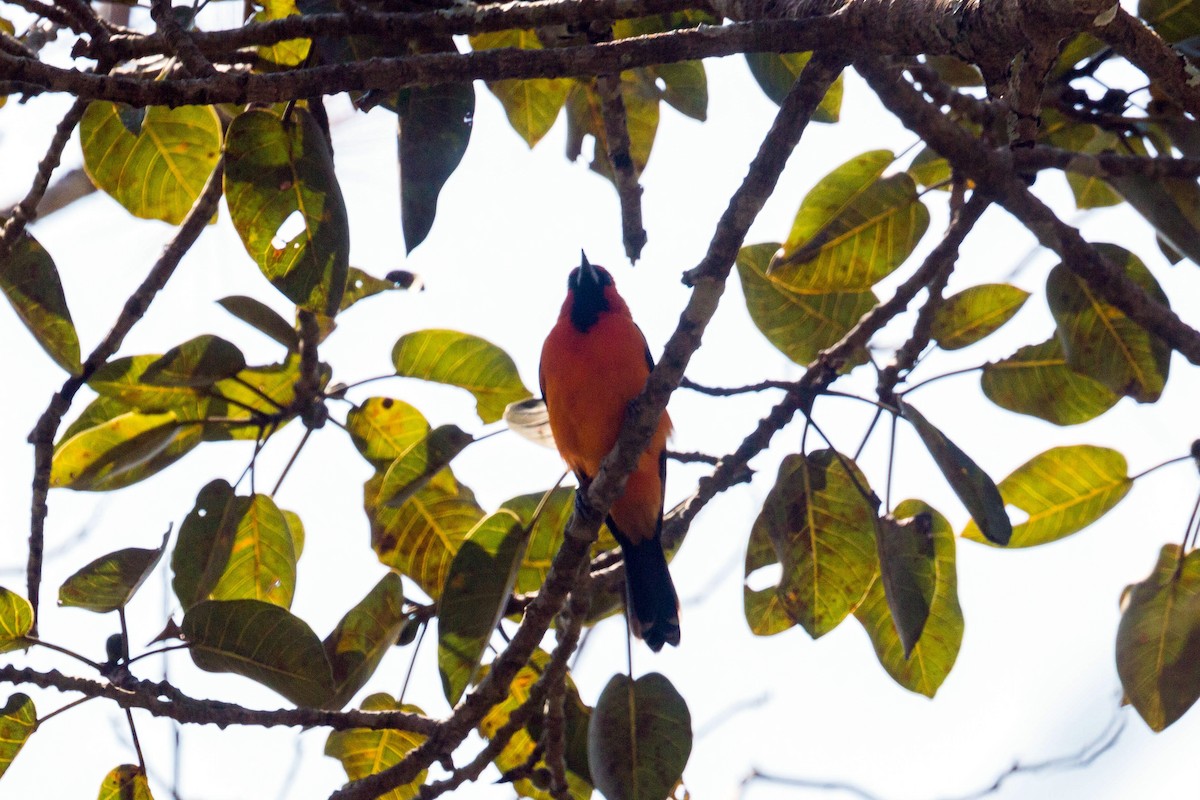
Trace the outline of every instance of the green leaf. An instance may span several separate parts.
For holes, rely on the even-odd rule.
[[[998,487],[1004,502],[1026,511],[1029,519],[1014,527],[1009,547],[1027,547],[1058,540],[1090,525],[1119,503],[1132,486],[1132,481],[1127,475],[1127,462],[1122,454],[1112,449],[1085,445],[1052,448],[1032,458],[1001,481]],[[975,524],[970,522],[961,535],[975,541],[985,541]]]
[[[296,107],[286,122],[268,110],[252,109],[235,117],[227,132],[225,188],[230,214],[248,252],[274,286],[300,307],[332,317],[337,313],[345,286],[348,268],[349,234],[346,210],[327,143],[310,112]],[[292,215],[298,215],[298,234],[290,229]]]
[[[396,573],[388,572],[358,604],[348,611],[324,642],[325,653],[331,665],[335,690],[326,707],[339,710],[364,686],[377,669],[384,655],[398,640],[409,622],[409,617],[405,612],[402,580]]]
[[[803,365],[810,363],[820,351],[838,342],[878,301],[872,291],[819,294],[803,294],[792,291],[766,274],[767,264],[780,245],[772,243],[742,247],[738,256],[737,265],[748,310],[753,321],[770,342],[794,362]],[[859,354],[857,364],[866,359],[864,354]]]
[[[371,526],[371,544],[380,561],[412,579],[429,596],[436,599],[440,594],[453,559],[461,543],[484,514],[466,487],[456,483],[453,492],[433,483],[417,491],[399,509],[374,504],[383,477],[378,473],[364,485],[365,506]]]
[[[141,377],[142,382],[163,386],[200,388],[210,386],[220,380],[232,377],[246,368],[246,362],[240,350],[230,342],[213,335],[201,335],[173,348],[157,360],[147,366]]]
[[[225,310],[286,347],[291,352],[299,352],[299,336],[294,326],[267,305],[249,296],[237,295],[223,298],[217,301]]]
[[[94,560],[68,578],[60,587],[58,602],[60,606],[78,607],[104,614],[122,608],[130,601],[137,590],[158,564],[165,550],[169,535],[168,531],[159,548],[150,549],[138,548],[128,548],[113,552]]]
[[[981,389],[992,402],[1008,410],[1041,418],[1058,425],[1074,425],[1090,420],[1109,410],[1120,398],[1102,384],[1070,368],[1067,364],[1060,339],[1056,336],[1043,343],[1023,347],[1006,359],[984,365],[981,378]]]
[[[900,403],[901,415],[910,422],[952,489],[966,508],[988,541],[1000,545],[1008,544],[1012,535],[1012,527],[1007,515],[1001,495],[993,481],[977,464],[913,407],[906,403]]]
[[[33,627],[34,617],[31,605],[25,598],[5,588],[0,587],[0,654],[26,648],[30,645],[24,638]]]
[[[702,123],[707,118],[708,96],[707,76],[702,62],[697,60],[655,65],[649,69],[662,81],[662,99],[681,113]]]
[[[346,428],[354,444],[364,458],[379,470],[386,471],[392,462],[429,434],[430,426],[424,417],[416,408],[401,400],[382,397],[371,397],[347,413]]]
[[[80,123],[80,138],[87,175],[97,187],[111,196],[135,216],[180,224],[191,209],[220,158],[222,124],[211,106],[182,106],[174,109],[158,106],[137,110],[103,101],[90,103]],[[131,131],[125,119],[132,113],[141,116],[137,132]]]
[[[1151,178],[1134,175],[1109,177],[1108,181],[1133,208],[1154,227],[1160,237],[1174,249],[1194,262],[1200,264],[1200,187],[1195,180],[1176,178]]]
[[[1047,294],[1051,311],[1058,325],[1058,336],[1064,347],[1067,363],[1071,368],[1100,382],[1117,394],[1130,396],[1140,402],[1155,402],[1160,396],[1169,373],[1170,347],[1099,297],[1089,285],[1069,270],[1064,263],[1051,270],[1047,282]],[[1168,299],[1155,279],[1135,255],[1114,244],[1095,245],[1102,256],[1121,269],[1153,299],[1169,307]]]
[[[363,299],[388,291],[406,289],[410,288],[416,281],[416,277],[411,273],[401,270],[390,272],[385,279],[376,278],[357,268],[349,267],[346,289],[341,302],[341,310],[343,311]]]
[[[98,796],[98,800],[153,800],[147,777],[139,766],[131,764],[124,764],[115,768],[108,773],[101,785]]]
[[[22,693],[14,693],[0,711],[0,777],[5,773],[37,726],[36,710],[32,699]]]
[[[633,681],[627,675],[619,674],[610,679],[597,702],[589,725],[588,744],[589,763],[596,788],[606,797],[615,800],[649,800],[668,797],[681,777],[692,748],[691,718],[686,702],[666,677],[658,673],[649,673]]]
[[[1021,308],[1030,295],[1026,291],[1007,284],[985,284],[971,287],[948,298],[938,309],[935,315],[931,332],[933,337],[944,350],[955,350],[976,343],[1000,328]]]
[[[949,85],[956,87],[984,87],[984,80],[979,68],[952,55],[926,55],[924,60],[927,65],[934,69],[940,78]]]
[[[93,428],[84,431],[61,443],[54,454],[51,467],[50,486],[99,491],[115,488],[110,482],[130,471],[143,466],[167,449],[181,432],[180,424],[174,413],[146,414],[131,412],[116,417]]]
[[[48,252],[29,233],[23,233],[11,246],[7,254],[0,253],[0,289],[23,323],[54,362],[73,375],[78,375],[82,370],[78,337],[72,321],[57,268]]]
[[[259,682],[299,706],[323,707],[334,693],[331,671],[322,643],[305,622],[278,605],[251,599],[225,601],[203,601],[185,612],[181,628],[194,663],[205,671],[235,673]]]
[[[776,482],[764,502],[760,516],[784,572],[777,590],[779,601],[790,616],[816,639],[834,629],[863,599],[878,567],[874,537],[874,524],[878,499],[862,494],[870,491],[864,475],[848,460],[829,450],[819,450],[807,455],[789,455],[781,463]],[[849,463],[853,473],[848,472],[843,460]]]
[[[208,597],[225,571],[230,559],[237,530],[250,502],[250,498],[236,496],[233,488],[224,479],[215,479],[201,489],[197,496],[194,506],[182,523],[171,561],[171,567],[174,574],[172,585],[175,593],[185,611]]]
[[[488,88],[502,104],[512,127],[531,148],[539,142],[553,125],[565,103],[572,81],[567,79],[532,79],[528,80],[507,80],[486,83]],[[469,37],[472,50],[477,51],[500,48],[541,49],[542,45],[533,30],[509,30],[477,34]]]
[[[952,172],[948,161],[938,153],[929,147],[925,147],[917,153],[907,170],[919,186],[928,189],[935,187],[949,189],[948,184],[952,177]]]
[[[409,449],[396,458],[385,472],[376,503],[393,507],[399,507],[418,490],[432,481],[438,481],[440,487],[454,490],[454,478],[445,469],[453,458],[477,439],[454,425],[443,425],[434,429],[423,439],[411,445]]]
[[[934,586],[927,619],[919,638],[907,656],[891,614],[882,579],[873,583],[864,600],[854,613],[869,635],[881,665],[898,684],[911,691],[933,697],[955,663],[961,644],[964,627],[963,614],[958,600],[954,532],[950,525],[940,513],[920,501],[908,500],[898,505],[891,515],[897,519],[914,519],[921,514],[930,514],[933,551]]]
[[[811,57],[811,52],[785,54],[767,53],[746,53],[745,58],[753,76],[769,99],[777,105],[781,103]],[[825,95],[812,118],[813,122],[835,123],[839,120],[841,104],[844,90],[844,75],[839,75]]]
[[[521,380],[514,362],[503,350],[482,338],[452,330],[423,330],[403,335],[396,343],[392,352],[392,359],[398,375],[453,385],[468,390],[475,396],[478,414],[483,422],[490,423],[501,419],[506,404],[532,396]]]
[[[1048,109],[1043,118],[1039,140],[1052,146],[1087,154],[1096,154],[1120,149],[1120,140],[1117,135],[1098,126],[1081,122]],[[1105,207],[1120,204],[1124,199],[1099,175],[1067,169],[1066,178],[1074,196],[1077,208],[1082,209]]]
[[[468,685],[474,680],[491,637],[503,614],[515,583],[527,537],[520,520],[513,512],[501,509],[480,521],[460,545],[451,564],[439,602],[438,662],[444,693],[451,706],[456,705]]]
[[[546,495],[543,491],[512,498],[501,504],[501,509],[511,511],[519,517],[523,526],[532,527],[514,588],[519,593],[532,593],[540,589],[548,574],[550,566],[562,543],[565,527],[573,511],[575,490],[571,488],[556,488],[551,492],[535,522],[534,515]],[[617,544],[606,524],[601,526],[597,541],[593,543],[591,550],[592,557],[617,548]]]
[[[308,56],[312,40],[302,38],[282,41],[271,45],[261,45],[256,49],[260,58],[281,66],[297,66],[303,63]],[[253,21],[260,22],[286,18],[300,13],[294,0],[257,0],[257,4],[264,9],[253,14]]]
[[[247,502],[237,522],[230,555],[225,570],[209,595],[214,600],[232,600],[251,599],[264,601],[286,608],[290,607],[296,584],[296,561],[291,532],[286,518],[270,497],[256,493]]]
[[[158,355],[141,355],[115,359],[97,369],[87,384],[103,398],[111,398],[120,402],[124,408],[123,413],[133,410],[148,414],[172,412],[179,421],[197,421],[205,419],[213,407],[222,410],[218,404],[194,388],[183,386],[155,385],[142,380],[148,366],[162,360]],[[92,413],[84,413],[91,423],[86,427],[93,427],[118,415],[97,409]],[[69,437],[64,433],[64,441]]]
[[[216,396],[225,400],[210,400],[209,413],[213,417],[219,414],[229,420],[246,420],[243,424],[232,423],[208,424],[203,429],[207,441],[229,439],[256,439],[262,435],[266,425],[271,425],[275,432],[295,416],[295,410],[289,410],[295,399],[295,386],[300,378],[300,355],[290,352],[285,361],[278,364],[247,368],[233,378],[220,381],[212,388]],[[323,364],[319,366],[318,389],[324,389],[331,376],[329,367]]]
[[[296,512],[286,510],[282,510],[288,529],[289,534],[291,539],[295,556],[298,561],[302,554],[305,542],[305,529],[302,520]]]
[[[747,581],[743,587],[744,613],[751,632],[759,636],[770,636],[783,632],[796,624],[789,614],[780,597],[777,585],[759,589],[752,589]],[[770,538],[765,517],[760,514],[753,524],[749,538],[745,560],[744,575],[746,579],[762,568],[773,566],[780,563]]]
[[[407,252],[411,253],[426,237],[432,227],[441,190],[462,159],[470,139],[475,108],[474,89],[472,83],[455,83],[432,86],[416,86],[400,90],[397,105],[399,124],[398,137],[402,227]]]
[[[896,159],[890,151],[872,151],[850,160],[823,178],[806,196],[798,212],[787,240],[768,268],[769,276],[796,292],[817,294],[838,291],[866,291],[902,264],[928,228],[929,213],[919,199],[913,179],[906,172],[881,179],[880,174]]]
[[[888,515],[877,520],[876,541],[879,560],[880,577],[891,618],[902,645],[904,658],[908,659],[921,636],[929,616],[936,586],[935,558],[932,529],[933,519],[931,514],[919,513],[907,519]]]
[[[1146,580],[1128,588],[1116,641],[1117,668],[1126,696],[1153,731],[1161,731],[1183,716],[1200,697],[1200,550],[1183,554],[1178,544],[1163,545],[1156,568]]]
[[[410,752],[422,744],[427,737],[418,733],[396,730],[349,729],[330,733],[323,753],[340,761],[350,781],[357,781],[382,771],[398,763]],[[419,707],[399,702],[386,693],[376,693],[365,698],[361,706],[363,711],[401,711],[419,714],[424,713]],[[409,783],[379,796],[377,800],[414,800],[426,779],[428,770],[423,770]]]
[[[1200,34],[1200,5],[1192,0],[1139,0],[1136,14],[1152,27],[1167,42],[1174,43]]]
[[[607,136],[602,113],[602,103],[595,89],[595,80],[574,82],[567,96],[567,158],[574,162],[581,154],[585,137],[593,137],[592,157],[588,168],[612,181],[614,177],[608,154]],[[630,145],[629,154],[636,175],[640,175],[647,163],[655,140],[660,117],[659,100],[660,93],[649,73],[644,70],[622,72],[619,89],[625,107]]]

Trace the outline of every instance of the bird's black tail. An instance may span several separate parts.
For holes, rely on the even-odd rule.
[[[680,642],[679,604],[660,540],[656,537],[637,544],[622,543],[626,571],[627,603],[631,628],[636,636],[643,639],[654,652],[660,651],[665,643],[675,646]]]

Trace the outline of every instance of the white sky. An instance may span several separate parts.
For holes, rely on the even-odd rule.
[[[987,786],[1013,764],[1075,753],[1104,729],[1120,695],[1112,654],[1121,588],[1148,575],[1161,544],[1180,540],[1197,486],[1189,466],[1172,467],[1143,480],[1102,523],[1059,544],[1010,553],[960,541],[959,588],[967,629],[957,665],[933,702],[905,691],[884,674],[861,627],[852,618],[817,643],[798,628],[765,640],[750,635],[743,618],[741,579],[745,540],[782,456],[798,446],[798,424],[779,434],[776,448],[753,462],[758,478],[715,499],[697,521],[672,568],[683,604],[683,645],[656,655],[636,647],[635,670],[664,672],[685,696],[698,732],[732,706],[766,697],[696,741],[684,781],[697,800],[732,797],[749,768],[802,778],[851,782],[889,800],[958,796]],[[377,275],[402,267],[424,276],[426,292],[373,297],[346,314],[321,354],[345,383],[390,371],[390,346],[402,332],[449,326],[480,335],[509,351],[533,389],[542,338],[552,325],[580,247],[611,270],[656,353],[687,299],[678,274],[696,264],[774,113],[740,58],[709,62],[710,122],[700,125],[666,108],[643,184],[648,247],[635,270],[624,261],[615,193],[606,181],[564,158],[562,120],[532,153],[509,127],[498,102],[480,86],[471,149],[443,193],[440,214],[429,239],[406,260],[399,231],[393,117],[382,110],[354,116],[342,100],[332,101],[337,168],[350,210],[353,264]],[[214,476],[235,480],[251,455],[249,443],[207,444],[155,478],[111,495],[52,491],[47,546],[52,553],[88,525],[87,537],[47,565],[41,634],[99,659],[118,620],[52,605],[59,583],[79,566],[114,548],[156,545],[168,523],[180,524],[200,487]],[[1161,403],[1145,409],[1126,399],[1101,419],[1068,430],[999,410],[981,398],[977,376],[948,379],[916,394],[918,407],[998,479],[1032,455],[1056,444],[1102,444],[1123,450],[1134,472],[1185,452],[1198,433],[1195,377],[1179,357]],[[276,499],[302,516],[308,533],[293,610],[322,637],[383,572],[369,547],[360,487],[371,471],[339,429],[329,426],[311,441]],[[85,353],[99,340],[174,230],[165,224],[133,220],[108,197],[96,194],[33,228],[59,265]],[[326,732],[267,731],[190,726],[183,728],[182,798],[323,798],[345,780],[339,763],[321,755]],[[290,309],[247,257],[223,210],[120,352],[158,352],[199,333],[214,332],[239,344],[252,364],[276,360],[281,348],[225,313],[212,301],[230,294],[253,294],[289,317]],[[1127,728],[1118,746],[1084,771],[1013,777],[998,798],[1173,796],[1195,781],[1196,711],[1157,737],[1128,711]],[[0,797],[89,797],[112,766],[133,760],[122,713],[95,701],[54,720],[35,734],[0,784]],[[0,330],[14,378],[0,417],[0,515],[8,521],[0,583],[22,594],[32,452],[24,439],[62,377],[11,313],[0,310]],[[1053,327],[1040,290],[1054,258],[1044,252],[1025,262],[1034,241],[1003,212],[992,209],[968,241],[951,288],[1011,278],[1035,294],[1011,325],[981,345],[922,364],[919,377],[981,363],[1045,338]],[[840,126],[811,126],[747,243],[783,239],[802,196],[818,178],[853,155],[882,146],[901,151],[913,142],[851,75]],[[701,382],[729,385],[800,375],[750,324],[735,277],[688,375]],[[562,470],[556,455],[510,435],[471,447],[454,465],[485,507],[550,485]],[[681,391],[671,403],[678,449],[724,454],[735,447],[776,398],[705,399]],[[0,198],[20,198],[64,103],[49,98],[0,110]],[[1098,211],[1081,222],[1089,239],[1121,242],[1142,256],[1193,325],[1197,267],[1164,263],[1147,226],[1124,211]],[[909,430],[901,427],[893,496],[926,498],[960,529],[967,516]],[[353,397],[388,394],[414,402],[432,421],[482,430],[466,392],[398,380],[366,386]],[[183,652],[170,655],[171,678],[190,694],[276,709],[283,699],[243,678],[198,672]],[[574,675],[591,703],[612,673],[624,669],[624,626],[614,619],[596,628]],[[843,450],[852,452],[870,414],[856,402],[822,399],[817,420]],[[138,723],[158,798],[172,771],[170,726],[139,712]],[[155,575],[129,609],[134,645],[150,640],[163,624],[163,579]],[[425,643],[407,699],[438,715],[445,714],[431,635]],[[303,432],[295,423],[274,439],[259,461],[260,483],[273,482]],[[398,692],[412,649],[393,649],[365,691]],[[880,431],[861,462],[876,489],[883,487],[886,437]],[[688,495],[703,470],[672,464],[667,504]],[[849,796],[757,784],[746,795],[755,799]],[[1047,175],[1036,188],[1074,218],[1063,179]],[[508,797],[492,772],[459,794],[467,798]],[[921,254],[933,245],[946,220],[939,195]],[[70,698],[23,687],[46,714]],[[32,653],[32,665],[78,671],[56,654]],[[874,376],[864,374],[837,388],[870,392]],[[163,662],[153,658],[138,672],[157,679]],[[880,340],[897,345],[905,335],[897,329]],[[74,143],[66,162],[81,159]]]

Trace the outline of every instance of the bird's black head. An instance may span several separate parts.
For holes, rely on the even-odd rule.
[[[581,251],[582,263],[569,274],[568,289],[572,299],[570,316],[573,327],[584,333],[597,322],[601,313],[610,310],[610,303],[606,295],[606,288],[615,285],[611,275],[602,267],[590,264],[585,255]]]

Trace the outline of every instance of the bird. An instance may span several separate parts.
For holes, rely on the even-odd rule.
[[[569,274],[567,295],[556,322],[546,338],[541,354],[539,380],[556,448],[579,482],[578,492],[584,492],[618,438],[629,403],[641,393],[654,363],[645,339],[606,269],[589,263],[584,253],[581,264]],[[622,550],[626,577],[626,604],[630,630],[656,653],[666,644],[677,646],[680,640],[678,597],[669,572],[661,540],[667,440],[673,426],[665,409],[646,450],[642,453],[623,490],[610,509],[606,522]]]

